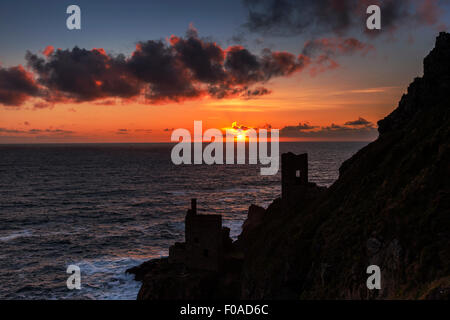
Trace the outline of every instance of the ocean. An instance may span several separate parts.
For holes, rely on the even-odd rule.
[[[236,239],[251,203],[266,207],[280,195],[280,170],[276,176],[261,176],[259,165],[173,165],[170,158],[172,144],[56,144],[52,145],[0,145],[0,299],[135,299],[140,286],[125,270],[152,258],[167,256],[169,247],[174,241],[184,241],[184,217],[192,198],[197,198],[199,213],[223,214],[223,223],[231,229],[231,236]],[[362,142],[292,142],[280,144],[280,152],[309,153],[309,180],[323,186],[329,186],[337,179],[339,165],[368,143]],[[66,285],[67,267],[73,263],[81,268],[81,290],[69,290]]]

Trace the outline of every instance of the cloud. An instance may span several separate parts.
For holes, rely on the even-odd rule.
[[[135,129],[135,132],[143,133],[145,134],[149,134],[153,132],[153,130],[151,129]]]
[[[306,59],[287,52],[273,52],[266,48],[259,56],[240,46],[234,46],[224,49],[214,42],[199,38],[197,30],[190,25],[185,37],[170,36],[169,41],[155,40],[141,41],[137,43],[135,51],[127,58],[123,55],[108,55],[103,48],[89,50],[76,47],[64,50],[58,49],[48,46],[44,51],[44,57],[27,51],[26,58],[28,65],[35,73],[39,82],[46,90],[43,99],[47,102],[81,102],[99,100],[107,101],[108,98],[121,98],[132,99],[143,94],[149,103],[176,102],[208,96],[218,99],[233,96],[241,96],[247,98],[269,94],[270,90],[260,87],[253,89],[253,85],[264,83],[275,77],[285,77],[299,71],[307,65]],[[44,103],[36,106],[43,107]]]
[[[224,81],[227,77],[226,72],[223,68],[223,62],[225,57],[225,53],[222,48],[213,42],[202,41],[198,36],[197,31],[191,27],[188,31],[188,37],[184,38],[173,36],[169,39],[175,51],[175,58],[179,59],[182,62],[183,66],[190,70],[194,79],[206,83],[214,84],[215,83]]]
[[[237,122],[233,122],[231,128],[232,126],[232,129],[245,131],[249,129],[249,127],[244,125],[238,125]]]
[[[313,65],[309,72],[314,75],[320,72],[322,72],[328,69],[336,69],[339,65],[335,60],[337,56],[346,55],[351,55],[359,53],[364,57],[369,51],[374,50],[374,46],[362,42],[355,38],[322,38],[320,39],[310,40],[305,42],[302,53],[303,55],[313,59]]]
[[[265,83],[271,79],[277,77],[287,77],[297,72],[304,70],[309,64],[309,60],[302,56],[295,56],[294,54],[286,52],[274,52],[269,49],[264,49],[261,55],[255,55],[245,48],[241,46],[231,46],[226,51],[224,66],[226,77],[224,81],[218,84],[214,84],[209,87],[209,94],[214,97],[221,98],[239,95],[245,98],[269,94],[271,90],[261,87],[249,91],[249,86],[261,83]]]
[[[54,101],[63,101],[67,99],[73,100],[78,102],[95,100],[106,97],[117,97],[128,98],[137,95],[139,92],[138,82],[130,74],[127,68],[125,57],[122,55],[115,56],[107,55],[103,49],[96,49],[88,50],[75,47],[71,50],[63,50],[59,49],[51,53],[44,58],[38,56],[27,51],[26,59],[30,68],[37,74],[39,83],[43,85],[48,89],[47,100]]]
[[[40,95],[40,88],[33,78],[33,74],[27,71],[20,65],[15,67],[5,68],[0,67],[0,104],[12,106],[19,106],[25,102],[29,97],[36,97]]]
[[[268,123],[265,124],[259,127],[262,129],[264,129],[268,130],[272,129],[272,125]]]
[[[44,129],[34,129],[26,130],[12,129],[0,128],[0,134],[15,134],[36,135],[40,134],[61,135],[70,135],[75,133],[74,131],[59,129],[50,129],[52,128]]]
[[[42,53],[46,56],[48,57],[49,56],[54,52],[54,47],[50,45],[48,46],[44,49]]]
[[[238,33],[233,35],[228,41],[236,44],[242,44],[246,42],[246,40],[245,33],[241,31],[241,32]]]
[[[396,86],[389,86],[385,87],[377,87],[360,89],[346,90],[332,92],[331,94],[336,95],[340,95],[359,94],[371,94],[384,93],[394,89],[395,89],[399,88]]]
[[[347,126],[360,126],[373,127],[373,123],[372,123],[361,117],[357,118],[359,119],[353,121],[349,121],[344,124]]]
[[[347,121],[345,124],[341,125],[333,123],[328,126],[315,126],[308,123],[300,123],[296,126],[285,126],[280,131],[280,136],[287,138],[309,138],[332,139],[332,140],[341,139],[368,140],[376,139],[378,132],[373,123],[372,123],[360,117],[360,118],[354,121]]]
[[[243,1],[248,11],[248,19],[246,26],[252,31],[267,33],[278,35],[286,35],[297,34],[309,31],[313,28],[317,28],[324,32],[333,31],[337,32],[348,27],[350,20],[351,13],[348,7],[347,1],[336,1],[332,4],[333,1],[315,0],[317,1],[301,0],[296,1],[290,0],[245,0]]]
[[[424,24],[430,25],[434,25],[438,23],[439,23],[439,19],[442,12],[439,7],[438,0],[423,0],[421,4],[418,7],[417,14],[417,19]]]
[[[15,129],[12,129],[0,128],[0,134],[6,133],[7,134],[11,134],[26,133],[26,131],[19,130]]]
[[[171,47],[160,41],[149,40],[149,41],[138,43],[134,52],[131,58],[127,63],[127,65],[132,74],[142,83],[146,84],[146,98],[151,100],[151,102],[157,102],[166,100],[170,100],[178,102],[185,98],[192,98],[200,96],[200,91],[194,85],[191,80],[191,76],[188,70],[176,56],[174,51]]]
[[[58,129],[48,129],[46,130],[45,131],[45,132],[55,134],[62,135],[73,134],[76,132],[74,131]]]
[[[127,129],[117,129],[116,134],[121,135],[125,135],[129,133],[129,130]]]
[[[371,45],[365,44],[355,38],[322,38],[320,39],[312,40],[305,42],[303,50],[303,54],[311,57],[320,55],[333,56],[333,57],[339,54],[344,55],[348,55],[360,52],[363,55],[367,54],[369,51],[375,48]]]
[[[106,106],[116,105],[116,101],[112,99],[106,99],[108,100],[103,100],[97,101],[93,104],[97,105],[101,105]]]
[[[48,128],[50,129],[31,129],[26,132],[26,133],[31,134],[44,134],[61,135],[68,135],[76,133],[74,131],[59,129],[52,129]]]
[[[35,109],[50,108],[57,103],[74,103],[91,102],[104,105],[115,104],[115,98],[138,101],[143,96],[145,103],[153,104],[176,102],[207,97],[218,99],[235,97],[249,99],[269,94],[271,90],[265,87],[268,81],[278,77],[288,77],[309,68],[312,74],[339,67],[335,59],[337,55],[360,53],[365,55],[372,47],[352,38],[319,39],[306,42],[302,53],[298,55],[289,52],[275,51],[265,48],[258,55],[238,44],[224,49],[209,39],[200,38],[196,29],[191,24],[184,37],[171,36],[167,41],[159,40],[140,41],[136,44],[136,48],[129,57],[121,54],[111,55],[101,48],[96,48],[89,50],[76,47],[72,49],[55,49],[50,45],[43,51],[43,55],[26,52],[27,65],[34,73],[26,71],[21,67],[0,70],[0,103],[7,105],[21,105],[28,99],[36,97],[41,99],[34,102]],[[14,77],[21,81],[9,81]],[[17,84],[14,88],[11,83]]]
[[[280,135],[282,136],[291,137],[296,136],[305,132],[306,131],[312,130],[320,127],[316,126],[312,126],[308,123],[306,122],[304,123],[299,123],[298,125],[294,126],[287,126],[283,127],[280,131]]]
[[[243,99],[245,97],[249,99],[260,96],[263,96],[271,93],[271,90],[268,89],[264,87],[259,87],[251,90],[247,90],[247,92],[244,92],[242,95]]]
[[[51,109],[55,106],[54,105],[53,103],[41,102],[43,101],[39,102],[38,102],[33,105],[33,109],[47,109],[45,108]]]
[[[367,17],[366,8],[370,5],[378,5],[381,9],[383,30],[394,31],[405,25],[417,25],[436,25],[439,21],[439,0],[338,0],[317,0],[313,1],[307,0],[242,0],[247,10],[247,21],[245,25],[250,31],[273,35],[288,36],[302,34],[314,35],[333,34],[341,36],[355,30],[367,32],[365,22]],[[380,34],[380,32],[373,33],[369,34]]]
[[[305,60],[299,59],[293,54],[286,52],[273,52],[269,49],[264,49],[262,57],[259,57],[251,53],[246,49],[240,46],[234,46],[228,49],[225,66],[232,78],[232,81],[238,84],[257,83],[255,82],[267,81],[273,77],[280,76],[288,76],[302,69],[305,65]]]

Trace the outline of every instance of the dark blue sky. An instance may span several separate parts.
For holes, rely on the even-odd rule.
[[[203,37],[209,37],[223,46],[234,44],[231,37],[245,33],[245,45],[252,50],[259,50],[265,47],[271,47],[277,50],[285,50],[299,53],[308,36],[282,37],[264,37],[264,43],[257,45],[255,39],[262,38],[261,34],[248,32],[243,26],[247,17],[247,11],[241,0],[213,1],[209,0],[125,0],[94,0],[74,1],[56,0],[34,1],[17,0],[13,1],[1,1],[0,6],[0,62],[4,65],[14,65],[22,62],[26,50],[37,52],[49,44],[57,48],[71,48],[75,45],[86,48],[104,48],[109,52],[129,54],[134,48],[136,42],[142,40],[166,38],[173,34],[181,36],[185,33],[189,23],[193,23]],[[394,37],[398,39],[405,39],[413,35],[415,40],[415,45],[406,51],[429,48],[436,30],[419,28],[415,30],[404,29]],[[65,22],[67,17],[66,8],[71,4],[80,5],[82,12],[82,31],[70,31],[66,29]],[[404,45],[399,46],[394,41],[384,38],[371,40],[378,50],[389,52],[389,46],[402,55]],[[450,21],[448,10],[444,11],[443,21]],[[440,0],[440,4],[448,9],[448,2]]]
[[[191,21],[203,36],[211,36],[225,45],[230,38],[241,31],[240,27],[245,21],[245,12],[240,0],[215,1],[199,0],[180,1],[172,0],[153,0],[149,1],[129,0],[64,1],[60,0],[42,1],[17,1],[1,1],[0,6],[0,60],[4,63],[13,64],[21,61],[26,50],[37,51],[50,44],[55,47],[67,48],[76,45],[87,48],[100,47],[117,52],[128,53],[134,49],[135,42],[142,40],[164,38],[172,34],[183,35]],[[82,31],[70,31],[66,29],[66,7],[71,4],[76,4],[80,6],[82,13]]]

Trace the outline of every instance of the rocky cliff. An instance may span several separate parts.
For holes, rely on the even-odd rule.
[[[379,138],[361,150],[341,166],[339,178],[329,189],[311,192],[305,189],[304,200],[289,208],[284,208],[278,198],[266,209],[251,207],[251,217],[243,229],[243,233],[235,245],[244,253],[242,266],[237,270],[213,275],[208,284],[209,292],[215,292],[214,297],[226,297],[248,299],[428,299],[449,298],[450,278],[450,150],[449,146],[450,124],[450,33],[440,33],[435,47],[424,61],[424,76],[414,80],[394,111],[379,123]],[[195,278],[196,273],[186,271],[193,279],[187,287],[196,288],[180,296],[178,291],[187,274],[149,271],[142,267],[134,270],[144,282],[139,298],[198,298],[205,288],[201,285],[210,274]],[[366,268],[373,263],[381,268],[381,290],[368,290]],[[172,273],[173,292],[157,293],[163,282],[156,279]],[[152,263],[162,265],[161,260]]]

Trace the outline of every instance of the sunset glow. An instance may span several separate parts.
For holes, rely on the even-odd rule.
[[[391,112],[404,92],[409,79],[422,73],[418,59],[426,54],[433,36],[420,37],[414,42],[408,29],[397,29],[397,41],[388,41],[385,36],[370,38],[350,34],[346,37],[324,35],[320,38],[312,38],[305,34],[286,39],[275,37],[262,38],[256,33],[248,33],[245,40],[232,39],[237,31],[234,24],[226,22],[220,27],[221,36],[215,37],[210,33],[216,31],[204,17],[181,23],[173,19],[164,19],[150,14],[145,20],[151,30],[157,30],[148,35],[138,28],[114,29],[121,36],[111,41],[88,31],[74,32],[47,38],[37,37],[35,28],[28,28],[15,39],[4,36],[3,43],[9,44],[0,57],[0,83],[20,83],[14,90],[0,88],[0,143],[91,142],[168,142],[173,129],[190,127],[194,120],[203,120],[203,130],[210,128],[225,128],[237,119],[250,128],[267,128],[280,129],[280,141],[370,141],[377,137],[377,122]],[[423,13],[436,28],[445,28],[437,23],[443,16],[432,18],[434,7],[427,8]],[[234,12],[246,12],[240,3],[233,3]],[[420,33],[435,34],[435,29],[423,28]],[[238,140],[244,139],[245,129],[236,136]]]

